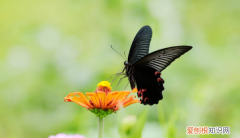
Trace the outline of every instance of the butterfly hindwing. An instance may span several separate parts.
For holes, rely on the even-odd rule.
[[[136,81],[137,87],[139,91],[142,90],[144,90],[144,92],[139,96],[141,100],[141,103],[145,105],[147,104],[151,105],[156,104],[158,104],[159,100],[163,99],[162,90],[163,92],[164,88],[163,85],[164,81],[160,76],[160,74],[156,74],[156,70],[152,68],[146,67],[143,66],[143,67],[138,68],[137,70],[133,71],[134,73],[133,75]],[[158,78],[160,78],[162,79],[158,81]]]
[[[152,28],[151,30],[150,26],[143,26],[138,32],[133,41],[129,52],[128,61],[129,63],[133,64],[140,59],[148,54],[149,50],[149,47],[152,35]]]
[[[160,76],[159,76],[161,71],[163,70],[168,66],[176,59],[188,51],[193,47],[190,46],[174,46],[176,47],[171,47],[159,50],[151,53],[142,58],[132,65],[133,74],[131,75],[132,79],[131,87],[134,88],[136,83],[138,90],[147,90],[142,94],[144,95],[139,96],[141,100],[141,103],[145,105],[147,104],[151,105],[156,104],[158,104],[159,100],[162,100],[163,98],[162,92],[164,89],[163,85],[164,81]],[[159,79],[163,81],[158,81],[158,78],[161,78]],[[154,74],[159,71],[159,74]]]

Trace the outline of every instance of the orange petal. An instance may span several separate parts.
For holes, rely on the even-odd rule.
[[[83,103],[91,108],[93,108],[93,107],[89,102],[89,101],[83,93],[79,92],[74,92],[74,94],[79,96],[79,98],[81,101]]]
[[[107,109],[110,109],[116,106],[118,106],[116,105],[120,102],[118,101],[117,101],[110,103],[107,107]]]
[[[85,104],[81,101],[79,97],[74,96],[70,98],[70,100],[80,105],[81,106],[82,106],[88,109],[89,107],[89,106]]]
[[[97,92],[98,94],[99,100],[100,98],[101,105],[101,109],[105,109],[106,107],[107,101],[106,100],[107,96],[106,98],[106,93],[104,92]]]
[[[65,103],[66,102],[72,102],[71,99],[73,98],[71,97],[75,95],[72,93],[69,94],[64,98]]]
[[[137,88],[135,87],[136,88],[132,89],[133,94],[134,92],[138,92]]]
[[[107,94],[115,95],[120,92],[116,91],[112,91],[114,92],[110,92]]]
[[[114,98],[113,103],[117,101],[122,100],[131,93],[127,92],[118,92]]]
[[[136,103],[140,103],[141,102],[137,99],[133,99],[135,100],[132,100],[124,104],[123,107],[126,107],[132,104]]]
[[[112,102],[114,97],[115,97],[117,93],[113,93],[111,92],[109,93],[108,93],[106,98],[107,100],[107,105],[111,102]]]
[[[96,108],[100,108],[100,103],[97,93],[93,94],[95,95],[92,95],[90,100],[91,100]]]
[[[107,105],[107,97],[106,93],[103,94],[103,98],[104,104],[103,105],[103,109],[105,109]]]
[[[99,103],[101,109],[104,101],[102,101],[102,97],[103,99],[102,94],[105,94],[105,92],[101,92],[99,91],[96,93]]]
[[[135,99],[133,98],[137,96],[132,95],[130,96],[129,97],[125,99],[123,104],[124,104],[133,100]]]
[[[96,93],[91,92],[87,92],[85,93],[88,99],[89,98],[90,100],[91,96],[92,96]]]
[[[128,91],[126,94],[125,92],[122,96],[122,97],[119,98],[118,101],[122,101],[122,102],[126,100],[128,95],[130,94]]]
[[[133,96],[130,96],[123,101],[119,101],[115,109],[115,111],[120,110],[118,109],[123,108],[134,103],[141,102],[137,99],[134,99],[135,96],[131,95]]]
[[[99,102],[99,108],[102,108],[102,93],[97,93],[97,97]]]

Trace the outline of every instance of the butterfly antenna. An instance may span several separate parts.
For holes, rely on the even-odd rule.
[[[125,61],[127,60],[118,52],[112,47],[112,46],[111,44],[111,48],[120,55],[122,56]]]
[[[125,52],[124,50],[124,55],[127,60],[126,54],[125,56]]]

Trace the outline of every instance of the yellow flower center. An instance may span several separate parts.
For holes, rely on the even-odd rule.
[[[97,89],[97,91],[110,92],[111,92],[112,87],[110,85],[112,84],[107,81],[102,81],[96,86],[98,86]]]

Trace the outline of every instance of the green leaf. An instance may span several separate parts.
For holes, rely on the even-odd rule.
[[[166,119],[164,114],[166,114],[166,110],[165,112],[162,104],[160,104],[157,106],[158,112],[159,122],[163,129],[164,129],[165,137],[169,138],[173,138],[177,137],[176,133],[177,135],[176,121],[178,117],[178,112],[180,111],[176,110],[171,114],[169,119]]]
[[[136,127],[133,127],[131,131],[129,132],[131,132],[128,138],[141,138],[141,136],[144,125],[145,124],[148,111],[148,108],[146,108],[137,120],[137,122],[135,126]]]
[[[165,118],[163,106],[162,104],[158,104],[157,106],[158,112],[159,121],[160,125],[164,125],[165,123]]]
[[[177,134],[176,122],[178,114],[175,110],[175,113],[171,115],[171,117],[168,123],[167,128],[166,134],[167,138],[173,138],[177,137],[176,133]]]

